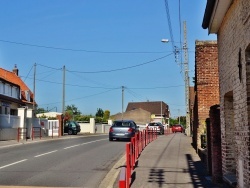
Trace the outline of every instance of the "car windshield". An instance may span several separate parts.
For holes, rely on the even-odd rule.
[[[113,125],[115,127],[130,127],[130,122],[117,121],[119,122],[114,122]]]
[[[181,127],[181,125],[174,125],[174,127]]]
[[[148,126],[160,126],[156,123],[149,123]]]
[[[72,127],[76,127],[77,126],[76,122],[71,122]]]

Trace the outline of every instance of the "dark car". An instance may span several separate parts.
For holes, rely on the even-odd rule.
[[[164,134],[164,126],[159,122],[152,122],[148,124],[147,129],[148,127],[148,132],[152,132],[155,131],[159,134]]]
[[[113,141],[113,139],[131,139],[135,134],[138,130],[138,128],[136,124],[133,120],[115,120],[109,130],[109,141]]]
[[[174,133],[179,132],[184,133],[184,129],[182,125],[178,124],[176,124],[172,126],[172,132]]]
[[[81,131],[80,125],[76,122],[74,121],[67,121],[65,124],[64,129],[64,133],[68,133],[70,135],[74,134],[75,135],[79,132]]]

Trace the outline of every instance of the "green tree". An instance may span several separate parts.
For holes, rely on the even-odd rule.
[[[110,115],[110,111],[109,110],[105,110],[104,113],[103,117],[103,121],[107,121],[109,119]]]
[[[81,115],[80,109],[79,111],[78,108],[73,104],[71,105],[67,105],[65,108],[65,116],[67,113],[67,117],[69,121],[71,119],[75,120],[75,118]]]
[[[98,108],[96,113],[96,117],[102,117],[102,119],[104,115],[104,111],[100,108]]]
[[[184,126],[185,129],[186,125],[186,116],[180,116],[176,118],[170,118],[170,125],[177,124],[179,124],[180,121],[180,124]]]
[[[43,108],[37,108],[35,112],[37,114],[48,112]]]
[[[81,115],[80,109],[79,111],[78,109],[73,103],[72,105],[68,105],[64,108],[67,109],[64,111],[70,112],[74,115]]]

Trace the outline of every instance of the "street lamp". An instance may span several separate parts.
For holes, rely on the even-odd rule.
[[[168,39],[162,39],[161,42],[166,43],[170,42],[169,41]]]

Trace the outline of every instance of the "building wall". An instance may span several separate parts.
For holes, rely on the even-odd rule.
[[[193,140],[194,144],[199,148],[201,147],[200,135],[206,133],[206,119],[209,118],[209,113],[210,107],[214,105],[219,104],[219,86],[218,63],[218,56],[217,41],[196,41],[195,54],[195,92],[196,96],[194,106],[194,121],[193,130],[194,128],[194,138],[197,140]]]
[[[235,174],[238,182],[238,187],[250,187],[250,158],[249,147],[250,143],[249,124],[249,119],[250,91],[249,87],[250,81],[249,70],[250,58],[248,54],[250,50],[249,43],[250,45],[250,0],[235,0],[229,9],[218,32],[219,67],[220,83],[220,95],[221,117],[222,150],[222,164],[223,176],[230,173]]]
[[[222,164],[221,139],[221,135],[220,116],[220,110],[219,105],[215,105],[210,108],[210,137],[211,161],[211,169],[212,181],[215,183],[221,183],[222,181]]]

